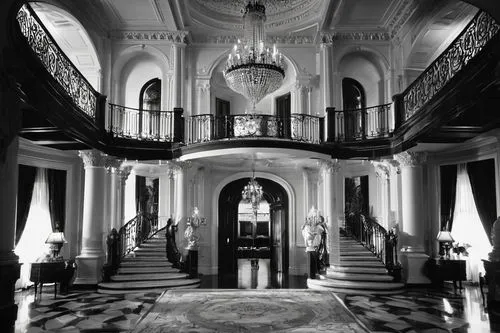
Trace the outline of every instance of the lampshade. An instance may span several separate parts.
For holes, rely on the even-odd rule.
[[[450,231],[440,231],[437,236],[437,241],[442,242],[454,242],[454,240],[452,236]]]
[[[63,244],[68,242],[65,240],[64,233],[62,232],[57,231],[49,234],[49,235],[45,242],[47,244]]]

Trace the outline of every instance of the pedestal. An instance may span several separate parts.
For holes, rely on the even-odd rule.
[[[259,259],[251,259],[251,289],[256,289],[258,285],[259,264]]]
[[[187,273],[189,274],[189,278],[197,278],[198,276],[198,250],[190,250],[188,251],[187,262]]]
[[[318,255],[316,251],[308,251],[309,265],[309,278],[314,279],[316,279],[316,277],[318,273]]]
[[[412,252],[401,252],[400,256],[403,267],[403,276],[405,284],[430,284],[431,280],[425,275],[425,269],[429,256],[424,253]]]

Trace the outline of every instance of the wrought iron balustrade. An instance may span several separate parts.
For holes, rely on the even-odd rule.
[[[290,118],[284,118],[272,115],[258,114],[248,114],[230,115],[222,117],[217,117],[210,114],[203,114],[189,117],[187,121],[187,144],[197,143],[220,139],[241,138],[270,138],[287,139],[291,140],[318,144],[323,142],[323,132],[324,118],[320,117],[302,114],[292,114]]]
[[[460,71],[471,61],[498,32],[500,28],[499,24],[487,13],[482,11],[477,14],[460,34],[438,58],[403,92],[402,97],[403,110],[399,110],[402,121],[406,121],[416,113],[427,103]]]
[[[360,109],[336,111],[333,114],[333,118],[328,121],[333,121],[334,125],[335,141],[351,141],[389,137],[393,133],[394,127],[393,104],[391,103]]]
[[[345,230],[346,234],[356,239],[364,245],[369,250],[375,254],[385,265],[388,270],[396,279],[400,279],[400,265],[397,258],[397,243],[398,239],[396,234],[391,230],[388,232],[373,218],[357,213],[352,214],[346,214],[345,219]]]
[[[95,121],[98,107],[100,94],[94,90],[92,86],[60,48],[41,22],[36,14],[29,4],[24,4],[18,12],[16,17],[22,34],[25,37],[28,44],[49,73],[60,85],[73,101],[84,113]]]
[[[106,128],[108,132],[115,137],[140,140],[146,140],[164,142],[181,142],[183,137],[183,128],[182,109],[174,109],[174,111],[166,111],[144,110],[126,107],[110,103],[108,108]]]

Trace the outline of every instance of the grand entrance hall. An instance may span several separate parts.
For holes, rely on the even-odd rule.
[[[29,1],[0,0],[0,328],[6,332],[499,332],[500,294],[500,113],[496,112],[500,87],[500,5],[493,1],[471,0],[244,0],[230,1],[208,0],[51,0]]]

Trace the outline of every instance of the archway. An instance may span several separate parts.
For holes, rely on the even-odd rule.
[[[263,198],[269,205],[269,214],[270,222],[269,239],[266,244],[254,244],[247,246],[239,233],[238,210],[242,197],[241,192],[244,186],[248,184],[250,178],[240,178],[226,185],[221,191],[219,196],[218,245],[218,268],[219,288],[238,288],[238,270],[242,265],[242,261],[256,259],[269,260],[270,284],[266,287],[279,288],[288,286],[288,270],[289,262],[288,243],[289,225],[288,221],[289,201],[286,191],[281,185],[271,180],[263,178],[255,178],[262,187],[264,192]],[[270,248],[265,249],[266,245]]]

